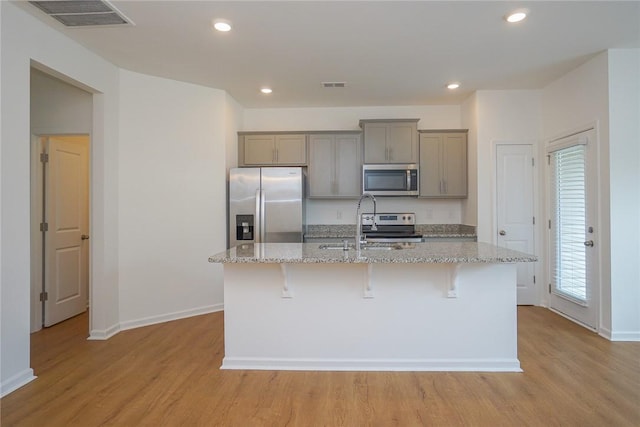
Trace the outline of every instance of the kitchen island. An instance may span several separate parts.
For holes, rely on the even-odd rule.
[[[224,263],[225,333],[225,354],[221,369],[328,370],[486,371],[521,371],[517,356],[516,263],[537,261],[533,256],[483,243],[465,242],[404,244],[400,246],[369,245],[359,251],[318,244],[271,243],[241,245],[208,258],[211,263]]]

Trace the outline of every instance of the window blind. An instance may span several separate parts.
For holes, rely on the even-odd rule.
[[[582,305],[587,305],[587,270],[585,241],[586,219],[585,157],[585,145],[575,145],[550,153],[551,176],[552,222],[551,226],[552,284],[555,294],[569,298]]]

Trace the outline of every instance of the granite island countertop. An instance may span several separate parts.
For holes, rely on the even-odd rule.
[[[368,249],[364,249],[359,252],[352,248],[348,250],[336,249],[321,249],[327,244],[309,243],[270,243],[244,244],[209,257],[209,262],[214,263],[330,263],[356,263],[360,264],[383,263],[500,263],[533,262],[538,261],[536,256],[496,246],[488,243],[466,242],[437,242],[433,243],[420,243],[402,244],[402,249],[381,249],[381,245],[372,244]]]

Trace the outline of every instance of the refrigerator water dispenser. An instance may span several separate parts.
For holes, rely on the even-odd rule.
[[[254,215],[236,215],[236,240],[240,241],[253,240],[254,230]]]

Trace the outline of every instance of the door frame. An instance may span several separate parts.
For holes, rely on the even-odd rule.
[[[57,136],[73,136],[84,135],[88,136],[88,169],[88,184],[89,198],[88,209],[89,235],[92,236],[92,226],[91,215],[92,205],[91,200],[92,178],[91,165],[92,137],[91,133],[80,132],[78,133],[55,133],[31,134],[30,143],[30,163],[31,167],[30,176],[30,241],[31,245],[30,254],[30,302],[31,320],[30,329],[31,333],[41,330],[44,322],[43,304],[39,299],[40,294],[43,290],[43,280],[44,246],[43,235],[40,229],[44,207],[44,188],[43,183],[45,178],[43,165],[39,158],[43,148],[40,142],[42,138]],[[88,282],[87,297],[88,305],[92,306],[92,239],[88,240]]]
[[[534,225],[534,253],[540,261],[545,259],[541,256],[541,250],[544,241],[543,236],[543,229],[540,225],[544,218],[542,207],[544,204],[540,202],[540,183],[541,175],[539,172],[539,168],[542,149],[538,139],[532,138],[524,138],[520,139],[491,140],[491,194],[492,200],[491,204],[492,208],[491,223],[491,243],[497,245],[498,222],[497,171],[497,156],[498,146],[503,145],[531,145],[532,149],[532,155],[534,159],[533,176],[533,212],[537,222]],[[534,263],[534,274],[536,278],[536,305],[540,305],[544,306],[543,286],[537,286],[545,278],[543,261]]]
[[[600,202],[602,198],[601,189],[602,175],[600,162],[601,152],[599,121],[595,120],[580,126],[557,133],[550,137],[546,138],[542,148],[544,156],[546,157],[549,145],[555,141],[588,131],[593,129],[595,136],[595,158],[591,167],[595,185],[593,192],[595,199],[595,213],[597,217],[594,222],[597,229],[597,242],[593,249],[597,252],[594,257],[597,263],[594,276],[598,283],[596,311],[596,323],[593,328],[561,312],[551,308],[549,297],[552,273],[551,268],[551,254],[549,250],[551,237],[549,228],[545,226],[544,253],[545,268],[544,306],[555,313],[591,330],[602,335],[601,328],[603,321],[602,317],[603,311],[603,259],[604,253],[602,249],[603,245],[603,209],[608,209],[608,205],[604,208]],[[544,174],[545,196],[544,204],[545,208],[545,221],[549,221],[552,215],[550,199],[551,177],[547,167]]]

